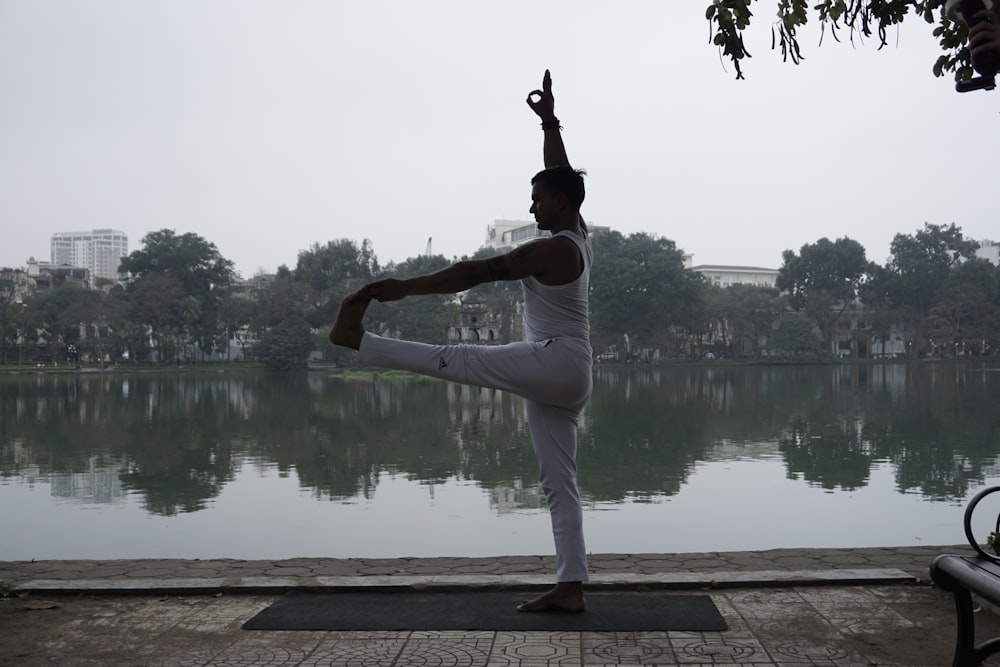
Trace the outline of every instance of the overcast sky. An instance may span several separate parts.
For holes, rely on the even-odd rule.
[[[584,216],[594,224],[670,238],[698,263],[780,267],[782,250],[845,235],[862,243],[871,259],[884,264],[895,233],[912,234],[926,222],[959,225],[968,238],[1000,240],[995,206],[1000,135],[1000,91],[956,94],[951,77],[935,78],[930,70],[939,50],[930,25],[912,16],[879,52],[874,39],[857,47],[824,39],[814,21],[800,34],[805,63],[795,67],[769,48],[776,0],[759,0],[746,42],[751,53],[741,82],[710,42],[704,0],[442,2],[437,0],[298,1],[214,0],[0,0],[0,266],[24,266],[29,256],[48,261],[52,233],[107,228],[125,231],[135,251],[146,233],[164,228],[197,233],[217,246],[244,277],[289,265],[310,245],[337,239],[370,240],[382,264],[422,254],[430,236],[434,253],[453,258],[476,251],[493,219],[529,219],[530,178],[541,166],[541,129],[524,100],[549,67],[570,160],[589,172]]]

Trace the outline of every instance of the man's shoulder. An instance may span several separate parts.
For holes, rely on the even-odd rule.
[[[570,252],[578,252],[580,248],[580,243],[585,243],[586,239],[577,232],[570,230],[563,230],[555,233],[550,237],[538,241],[545,243],[551,251],[560,254]]]

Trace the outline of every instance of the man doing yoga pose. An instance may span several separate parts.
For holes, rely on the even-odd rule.
[[[589,578],[582,524],[582,505],[576,477],[577,428],[579,415],[592,395],[592,350],[589,339],[588,285],[592,259],[591,241],[579,211],[585,195],[583,172],[569,166],[554,108],[549,71],[545,72],[542,89],[530,92],[527,103],[542,120],[544,169],[531,178],[531,211],[539,229],[551,234],[489,259],[460,261],[440,271],[408,279],[386,279],[371,283],[344,299],[329,338],[335,344],[357,350],[359,363],[414,372],[451,381],[512,392],[524,398],[529,431],[551,517],[557,564],[556,586],[551,590],[518,606],[519,611],[584,611],[583,583]],[[411,296],[462,292],[484,282],[520,280],[523,289],[525,341],[496,346],[426,344],[381,337],[365,330],[361,322],[370,300],[392,301]]]

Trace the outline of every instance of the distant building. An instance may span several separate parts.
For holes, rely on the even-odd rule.
[[[35,279],[24,270],[19,268],[0,268],[0,297],[10,302],[20,304],[26,302],[36,287]]]
[[[58,232],[51,237],[51,264],[82,267],[88,270],[91,284],[99,278],[103,278],[118,282],[120,278],[118,268],[122,258],[128,255],[128,238],[124,232],[111,229],[97,229],[92,231],[76,232]]]
[[[273,283],[276,278],[276,274],[259,273],[248,279],[240,281],[236,281],[231,284],[228,289],[235,297],[253,301],[257,301],[260,297]]]
[[[990,240],[981,240],[979,249],[976,252],[976,256],[980,258],[985,259],[995,265],[1000,265],[1000,243]]]
[[[496,249],[515,247],[532,240],[550,236],[549,232],[538,229],[536,222],[532,221],[497,219],[487,229],[485,247]],[[588,222],[587,227],[590,232],[609,231],[608,227],[599,227]]]
[[[459,321],[450,328],[448,336],[450,342],[455,343],[460,342],[478,344],[500,344],[500,322],[498,317],[488,312],[486,305],[478,302],[464,302],[462,306],[459,317]]]
[[[76,284],[82,287],[93,284],[89,270],[83,267],[39,261],[32,257],[27,260],[27,274],[33,281],[33,289],[40,290],[47,290],[68,283]]]
[[[705,264],[691,267],[692,270],[702,274],[710,284],[721,287],[727,287],[738,284],[762,287],[775,288],[779,270],[766,268],[745,266],[711,265]]]
[[[508,247],[514,247],[533,239],[548,236],[547,232],[540,231],[534,221],[508,220],[495,220],[487,229],[486,241],[485,246],[490,248],[497,249]]]

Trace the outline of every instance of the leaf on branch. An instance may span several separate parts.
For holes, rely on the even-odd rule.
[[[807,4],[808,0],[777,0],[777,19],[772,25],[772,51],[780,47],[783,61],[791,60],[795,65],[804,59],[797,37],[797,30],[808,22],[810,9],[817,14],[820,25],[819,45],[822,45],[828,25],[834,40],[840,42],[838,32],[844,26],[849,32],[852,46],[857,47],[855,39],[864,44],[864,39],[877,34],[879,51],[888,44],[888,28],[897,25],[897,42],[899,38],[899,25],[910,15],[919,15],[928,23],[938,23],[933,32],[945,53],[934,62],[933,71],[936,76],[942,76],[946,70],[954,72],[957,81],[972,75],[971,63],[966,44],[967,30],[965,26],[953,24],[945,15],[944,8],[945,0],[819,0],[811,7]],[[739,60],[751,56],[746,50],[742,32],[749,26],[752,14],[749,10],[750,0],[716,0],[706,9],[706,18],[717,26],[711,40],[732,61],[737,71],[737,79],[744,79]]]

